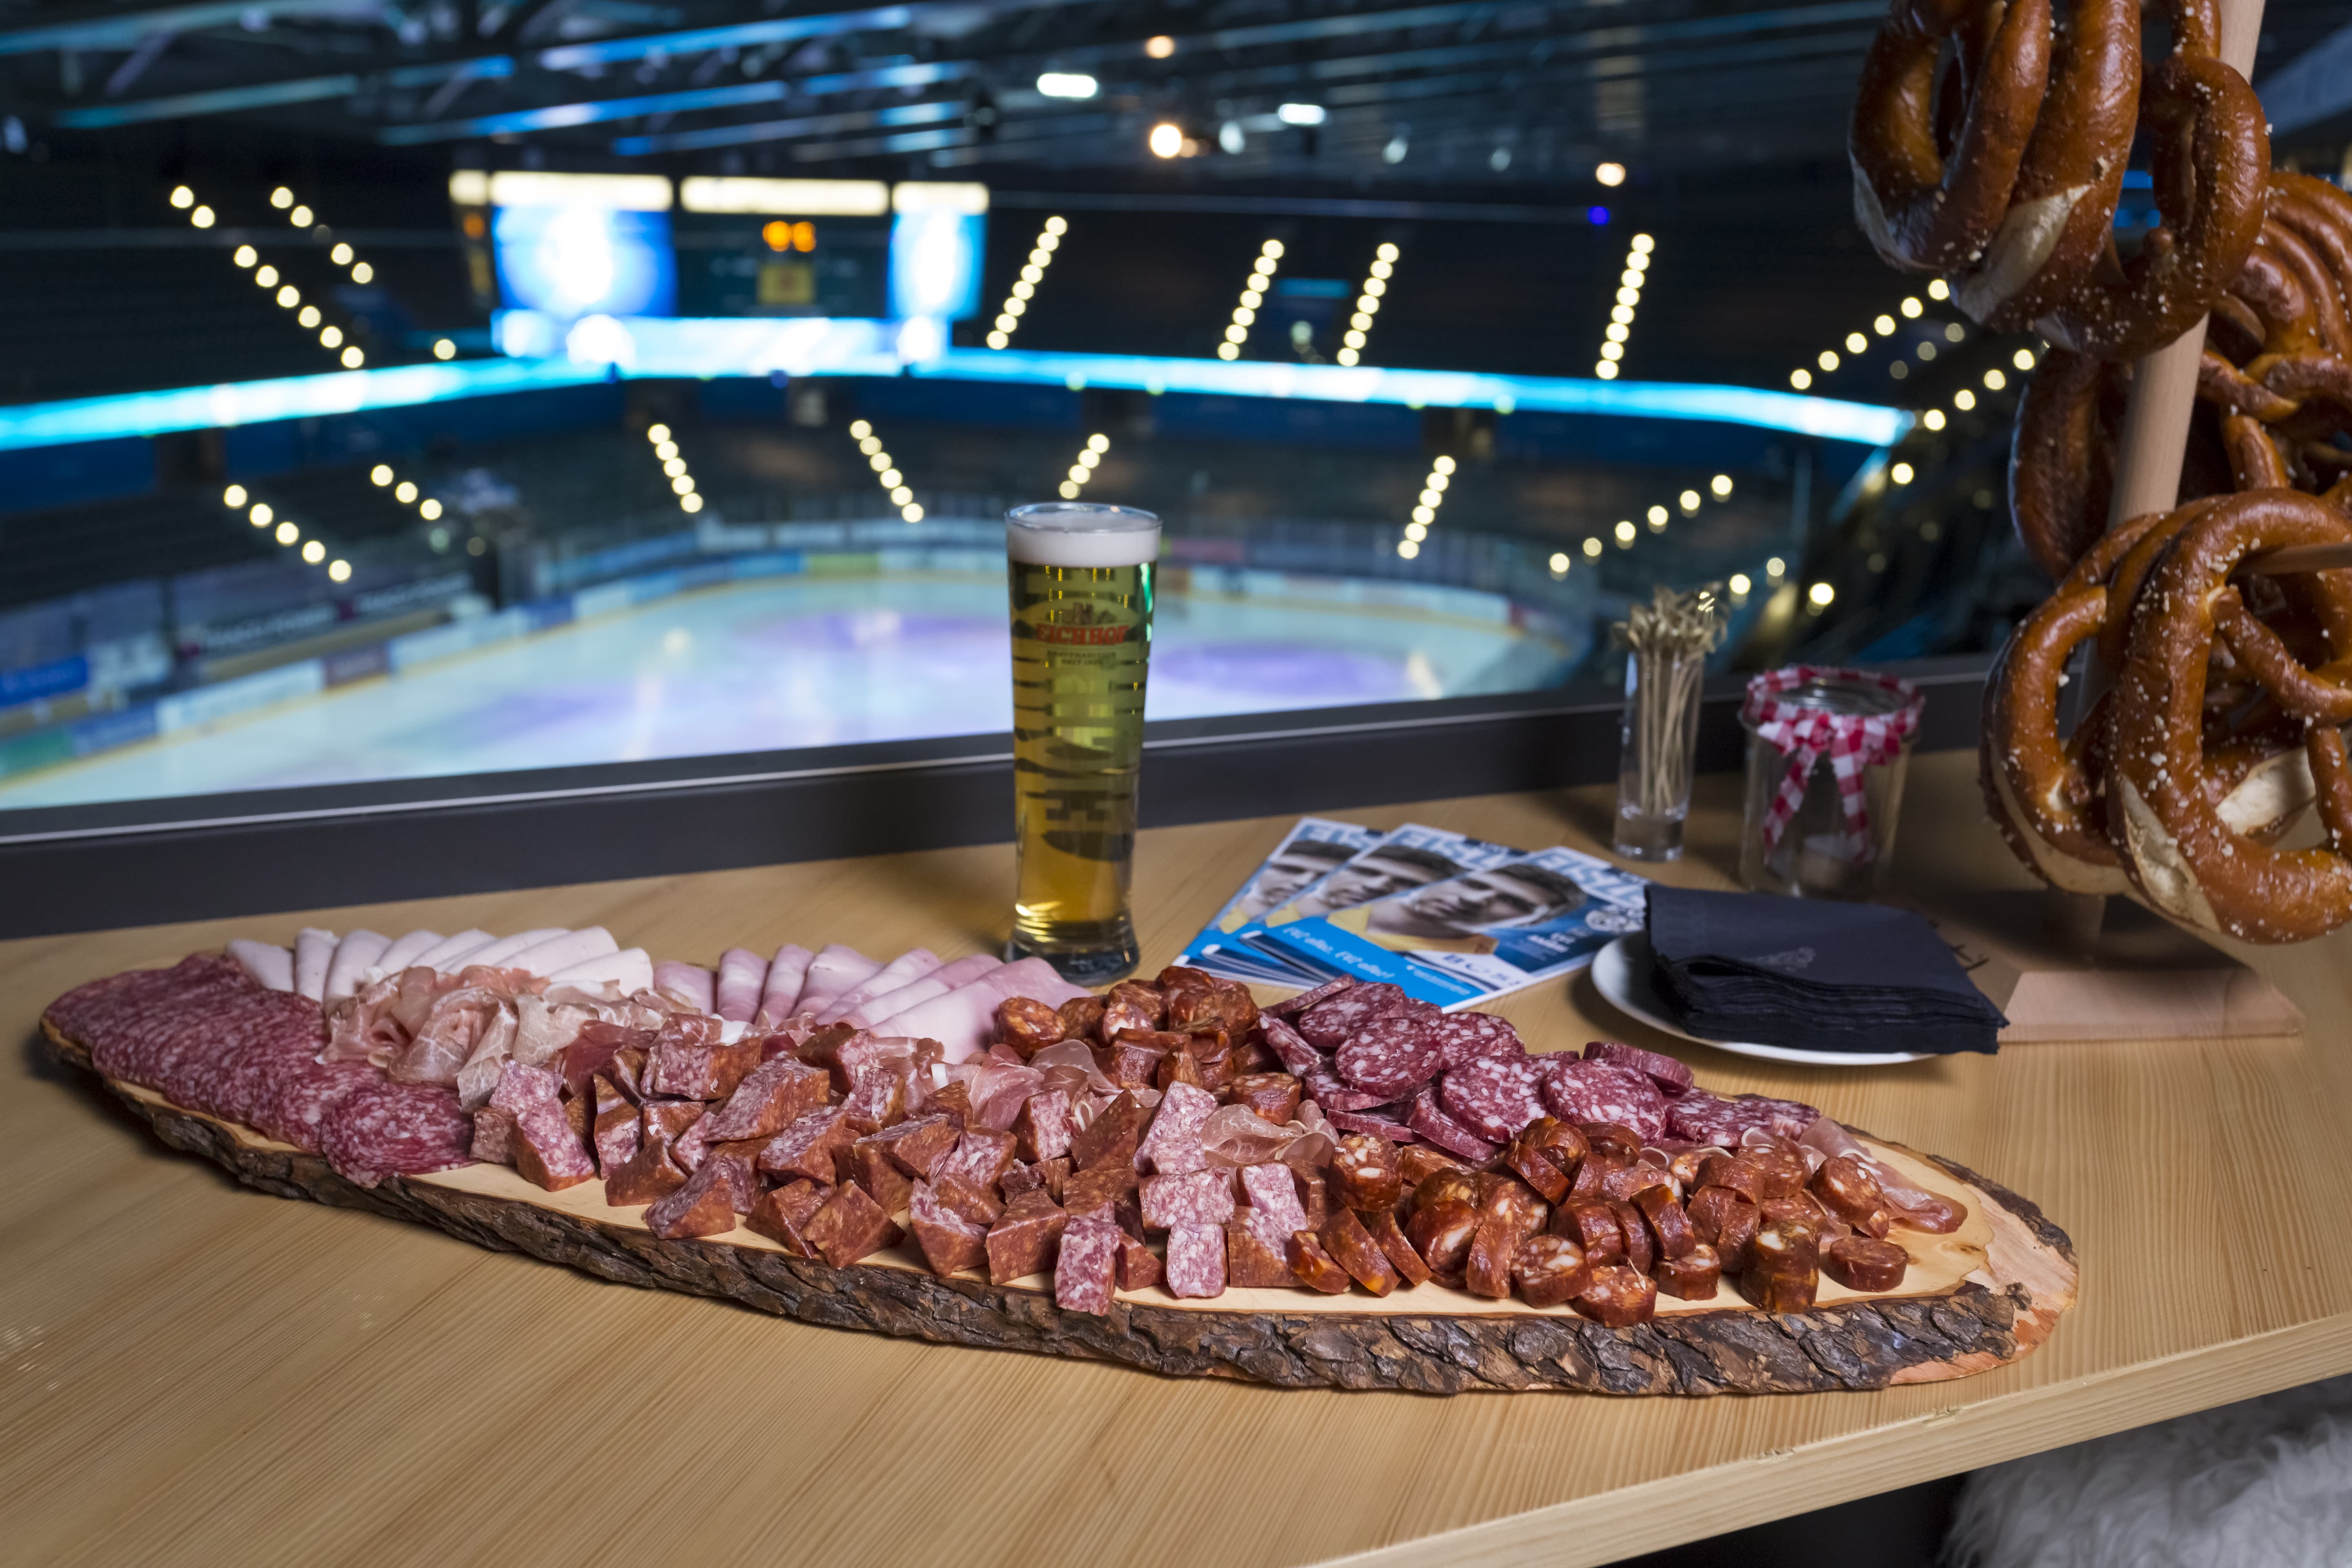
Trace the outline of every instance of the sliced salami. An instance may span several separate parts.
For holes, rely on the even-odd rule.
[[[443,1086],[387,1081],[362,1087],[328,1112],[319,1127],[320,1149],[335,1170],[359,1185],[372,1187],[392,1175],[424,1173],[470,1163],[472,1119],[460,1109],[456,1090]]]
[[[1443,1054],[1444,1068],[1458,1068],[1480,1057],[1523,1058],[1528,1054],[1515,1027],[1507,1021],[1490,1014],[1466,1013],[1442,1016],[1431,1028]]]
[[[1297,1028],[1308,1043],[1320,1049],[1334,1050],[1366,1026],[1401,1009],[1408,999],[1402,990],[1391,983],[1355,984],[1297,1016]]]
[[[1303,1076],[1302,1079],[1307,1098],[1311,1099],[1328,1113],[1333,1110],[1362,1110],[1391,1101],[1396,1096],[1352,1089],[1330,1071],[1318,1069]]]
[[[1261,1012],[1260,1026],[1265,1043],[1275,1053],[1287,1071],[1300,1076],[1318,1071],[1330,1071],[1331,1055],[1311,1046],[1287,1023],[1278,1016],[1272,1016]]]
[[[360,1089],[386,1081],[383,1070],[363,1060],[343,1060],[323,1063],[309,1060],[293,1064],[274,1080],[267,1102],[257,1110],[252,1124],[269,1137],[313,1153],[321,1148],[320,1130],[326,1116]]]
[[[1816,1109],[1801,1102],[1747,1094],[1727,1101],[1703,1090],[1695,1090],[1666,1106],[1664,1130],[1675,1137],[1698,1143],[1737,1148],[1742,1134],[1753,1128],[1790,1139],[1799,1138],[1820,1114]]]
[[[1222,1295],[1226,1286],[1226,1238],[1223,1225],[1188,1224],[1172,1226],[1168,1237],[1163,1283],[1170,1295],[1181,1298],[1205,1299]]]
[[[1645,1075],[1670,1099],[1692,1089],[1695,1076],[1688,1066],[1674,1057],[1614,1041],[1594,1041],[1587,1044],[1582,1059],[1604,1062]]]
[[[1288,1018],[1304,1012],[1357,984],[1352,977],[1342,976],[1278,1002],[1265,1005],[1260,1009],[1262,1016],[1270,1016],[1279,1018]]]
[[[1646,1140],[1662,1137],[1666,1130],[1667,1101],[1647,1077],[1607,1063],[1559,1056],[1544,1060],[1540,1089],[1544,1106],[1555,1116],[1578,1126],[1613,1122],[1632,1129]]]
[[[1326,1118],[1332,1127],[1345,1132],[1367,1133],[1400,1143],[1415,1142],[1418,1135],[1401,1120],[1391,1120],[1381,1111],[1394,1111],[1391,1106],[1363,1112],[1328,1111]]]
[[[1450,1152],[1477,1163],[1490,1160],[1499,1152],[1497,1145],[1487,1142],[1444,1112],[1438,1103],[1438,1090],[1433,1088],[1425,1088],[1412,1100],[1406,1122],[1415,1133]]]
[[[1446,1112],[1483,1138],[1497,1143],[1507,1142],[1545,1111],[1539,1090],[1539,1073],[1536,1064],[1528,1059],[1482,1057],[1445,1072],[1438,1081],[1439,1100]]]
[[[1402,1098],[1433,1079],[1444,1065],[1444,1053],[1428,1023],[1419,1018],[1399,1015],[1377,1019],[1350,1037],[1335,1051],[1334,1067],[1337,1075],[1352,1088],[1391,1100]]]

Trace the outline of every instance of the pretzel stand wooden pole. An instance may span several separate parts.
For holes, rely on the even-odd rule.
[[[2206,332],[2206,320],[2201,318],[2177,341],[2137,362],[2121,434],[2109,526],[2150,512],[2170,511],[2179,504],[2179,485],[2197,393],[2199,370]],[[2044,923],[2051,934],[2077,946],[2086,946],[2101,932],[2108,897],[2049,889],[2046,894]],[[2264,0],[2220,0],[2221,59],[2250,80],[2260,36]],[[2112,682],[2114,672],[2104,668],[2095,643],[2088,648],[2083,709]]]

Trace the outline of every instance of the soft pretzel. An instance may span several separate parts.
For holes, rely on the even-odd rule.
[[[2124,396],[2131,370],[2055,348],[2043,356],[2023,390],[2012,436],[2009,497],[2015,527],[2030,556],[2053,580],[2061,579],[2106,527]],[[2275,397],[2254,384],[2248,384],[2263,396]]]
[[[2090,274],[2111,242],[2113,221],[2133,139],[2141,67],[2138,0],[2076,0],[2049,69],[2051,88],[2041,108],[2004,215],[1985,249],[1953,281],[1956,304],[1971,318],[1994,330],[2021,330],[2062,303]]]
[[[2333,699],[2305,688],[2313,681],[2324,688],[2352,645],[2352,622],[2336,616],[2326,628],[2333,659],[2319,671],[2287,672],[2259,637],[2237,644],[2246,626],[2230,575],[2250,555],[2278,548],[2352,542],[2352,524],[2314,498],[2286,490],[2264,490],[2217,500],[2180,530],[2148,579],[2111,702],[2105,826],[2127,877],[2149,904],[2186,924],[2256,942],[2307,940],[2352,921],[2352,788],[2341,731],[2326,719]],[[2278,850],[2231,827],[2204,785],[2204,709],[2210,650],[2225,626],[2233,650],[2281,706],[2305,721],[2304,748],[2329,843],[2323,848]]]
[[[2008,208],[2048,81],[2051,45],[2050,0],[1893,0],[1890,14],[1875,37],[1863,66],[1849,137],[1857,221],[1884,260],[1907,271],[1939,271],[1970,262],[1986,248]],[[1935,115],[1939,57],[1946,39],[1957,38],[1966,110],[1948,153],[1939,147]]]

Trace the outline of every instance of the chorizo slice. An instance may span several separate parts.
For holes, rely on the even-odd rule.
[[[1909,1258],[1901,1245],[1857,1235],[1832,1242],[1822,1254],[1822,1268],[1832,1279],[1853,1290],[1869,1292],[1891,1291],[1900,1287],[1907,1270]]]
[[[1713,1300],[1717,1294],[1723,1270],[1720,1258],[1713,1246],[1699,1242],[1685,1256],[1660,1260],[1654,1278],[1661,1292],[1683,1300]]]
[[[1377,1297],[1384,1297],[1393,1291],[1402,1280],[1355,1211],[1343,1207],[1333,1210],[1318,1234],[1327,1253],[1360,1284]]]
[[[1548,1234],[1530,1237],[1522,1243],[1511,1265],[1511,1278],[1522,1300],[1531,1306],[1540,1308],[1555,1307],[1570,1300],[1590,1285],[1592,1271],[1578,1244],[1565,1237]]]
[[[1409,1285],[1426,1284],[1433,1277],[1430,1268],[1415,1249],[1391,1210],[1375,1210],[1360,1214],[1359,1217],[1368,1232],[1398,1273]]]
[[[1463,1284],[1472,1246],[1480,1227],[1481,1215],[1470,1203],[1449,1199],[1416,1208],[1407,1227],[1407,1237],[1437,1283],[1457,1288]]]
[[[1351,1277],[1324,1248],[1314,1232],[1300,1230],[1292,1235],[1288,1247],[1288,1258],[1295,1275],[1311,1289],[1328,1294],[1342,1294],[1349,1288]]]
[[[1609,1328],[1628,1328],[1648,1321],[1654,1315],[1657,1289],[1654,1281],[1627,1265],[1614,1264],[1593,1269],[1588,1284],[1571,1299],[1570,1305],[1579,1313]]]

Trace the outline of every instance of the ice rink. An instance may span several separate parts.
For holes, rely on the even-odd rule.
[[[975,574],[761,583],[706,590],[477,651],[397,677],[376,679],[0,784],[0,809],[793,748],[1000,731],[1011,724],[1004,580]],[[1147,713],[1160,720],[1423,699],[1523,688],[1549,652],[1507,626],[1397,609],[1168,595],[1158,605]]]

